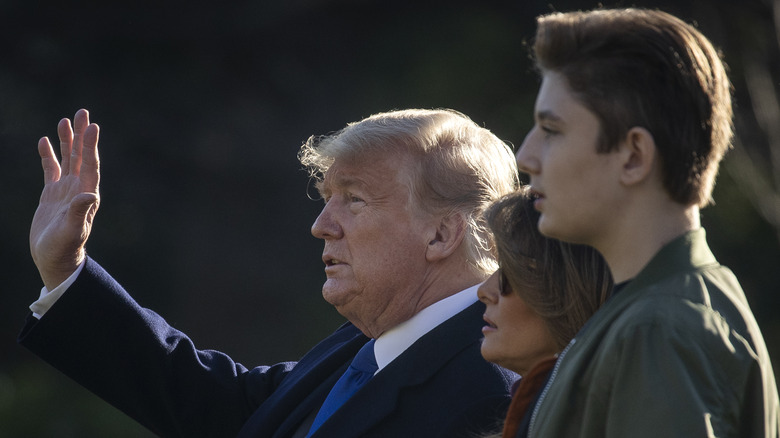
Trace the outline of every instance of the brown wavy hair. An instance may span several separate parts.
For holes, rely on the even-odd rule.
[[[565,347],[587,321],[607,299],[611,292],[613,283],[608,267],[600,254],[589,246],[567,243],[543,236],[539,231],[537,225],[540,216],[533,206],[534,198],[526,186],[492,204],[485,213],[486,220],[493,233],[494,245],[502,272],[511,287],[512,293],[517,293],[533,311],[542,317],[555,340],[559,351]]]

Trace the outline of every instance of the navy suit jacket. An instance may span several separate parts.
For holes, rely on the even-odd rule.
[[[310,414],[318,409],[333,384],[368,338],[348,322],[309,351],[300,361],[247,369],[220,352],[196,349],[188,337],[168,324],[159,315],[138,305],[109,274],[90,258],[78,279],[40,321],[30,315],[18,342],[58,369],[162,437],[291,437]],[[477,302],[422,337],[372,379],[316,431],[313,437],[468,437],[501,425],[510,399],[509,387],[518,376],[483,360],[480,349],[483,306]]]

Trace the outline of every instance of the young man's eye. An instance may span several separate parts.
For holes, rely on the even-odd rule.
[[[545,126],[540,126],[540,128],[544,134],[545,138],[548,138],[552,136],[553,135],[557,134],[557,131],[549,127]]]

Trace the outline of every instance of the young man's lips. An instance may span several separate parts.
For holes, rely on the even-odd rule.
[[[544,198],[544,197],[543,193],[536,189],[532,187],[529,191],[530,194],[532,198],[537,199]]]
[[[532,189],[530,192],[531,195],[534,200],[533,203],[534,207],[538,210],[543,202],[545,198],[543,194],[540,192],[536,190]]]

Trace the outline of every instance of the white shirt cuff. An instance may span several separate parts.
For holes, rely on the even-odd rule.
[[[45,286],[41,289],[40,298],[29,306],[33,316],[39,320],[75,281],[82,270],[84,266],[85,262],[82,262],[73,273],[62,283],[50,291]]]

